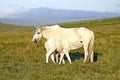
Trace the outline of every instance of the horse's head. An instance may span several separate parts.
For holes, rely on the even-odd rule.
[[[34,29],[34,33],[33,38],[32,40],[35,45],[39,42],[38,41],[42,38],[42,31],[40,27],[36,27],[36,29]]]

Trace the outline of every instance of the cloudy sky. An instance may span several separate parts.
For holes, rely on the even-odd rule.
[[[21,13],[30,9],[35,8],[45,7],[46,8],[64,9],[80,10],[98,11],[103,12],[115,12],[120,13],[120,0],[0,0],[0,18],[3,18],[16,13]]]

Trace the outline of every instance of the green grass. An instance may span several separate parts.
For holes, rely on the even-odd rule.
[[[94,49],[96,62],[92,63],[83,63],[83,48],[79,49],[72,51],[71,50],[71,55],[72,59],[74,59],[70,65],[67,60],[65,64],[60,64],[62,65],[52,63],[51,59],[50,61],[47,65],[45,62],[45,54],[46,52],[44,46],[44,41],[46,40],[42,39],[39,43],[37,48],[32,43],[32,35],[33,35],[32,31],[32,27],[17,26],[13,25],[5,24],[0,24],[0,80],[120,80],[120,17],[116,17],[118,18],[112,18],[106,19],[85,21],[79,22],[75,22],[60,24],[61,26],[69,28],[70,27],[81,27],[83,26],[88,28],[94,31],[95,35],[95,44]]]

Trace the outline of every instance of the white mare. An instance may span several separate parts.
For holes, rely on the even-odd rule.
[[[53,37],[49,39],[45,42],[45,47],[47,52],[46,55],[46,63],[48,63],[48,59],[51,54],[51,58],[54,63],[55,63],[54,58],[54,54],[53,54],[55,50],[59,52],[60,54],[60,59],[59,64],[61,64],[62,59],[64,64],[65,63],[63,58],[64,54],[65,54],[70,64],[71,64],[71,59],[69,55],[69,51],[72,50],[79,48],[82,46],[82,41],[81,41],[78,43],[74,43],[70,41],[66,40],[61,40],[54,37]]]
[[[94,35],[93,31],[92,31],[88,29],[83,27],[79,28],[63,28],[58,25],[55,25],[51,26],[40,26],[36,28],[35,33],[32,40],[35,44],[42,38],[40,37],[43,37],[48,40],[49,39],[53,37],[60,40],[65,40],[69,41],[73,43],[79,43],[81,40],[83,45],[85,55],[84,62],[83,60],[84,64],[86,62],[93,62],[93,58],[94,52],[93,54],[94,40]]]

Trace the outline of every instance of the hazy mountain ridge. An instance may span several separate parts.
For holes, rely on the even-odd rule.
[[[73,17],[71,18],[75,17],[73,18],[78,17],[80,18],[81,16],[82,18],[86,17],[90,18],[88,17],[92,18],[90,17],[95,18],[102,18],[107,17],[120,16],[120,14],[118,13],[106,12],[102,12],[90,11],[76,10],[70,10],[58,9],[44,8],[33,8],[35,9],[30,9],[30,10],[21,14],[16,14],[18,15],[14,17],[17,18],[43,18],[41,19],[48,18],[70,18]]]
[[[52,24],[61,23],[68,22],[77,21],[89,19],[105,18],[109,17],[113,17],[120,16],[120,14],[119,13],[105,12],[88,11],[78,10],[71,10],[59,9],[43,8],[34,8],[32,9],[31,9],[25,12],[12,15],[13,18],[8,18],[0,19],[0,22],[5,23],[20,25],[37,25],[35,24],[39,25],[38,24],[42,25],[47,24]]]

